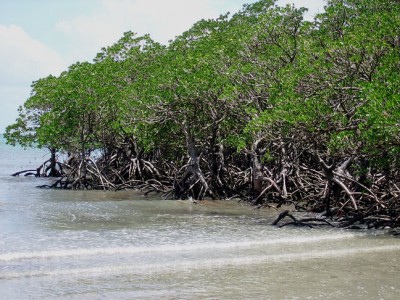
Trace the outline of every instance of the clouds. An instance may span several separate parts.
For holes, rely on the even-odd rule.
[[[71,40],[70,48],[70,54],[77,60],[88,60],[94,57],[97,52],[99,52],[102,47],[111,45],[117,41],[127,31],[132,31],[142,35],[149,33],[154,40],[165,44],[170,40],[190,28],[193,23],[203,18],[214,18],[227,11],[221,11],[221,7],[225,7],[236,10],[240,9],[243,1],[213,0],[171,0],[167,1],[163,0],[103,0],[98,3],[98,7],[89,14],[76,16],[77,17],[61,20],[56,25],[56,30],[67,38]]]
[[[311,21],[312,19],[313,21],[314,16],[319,13],[322,13],[324,10],[325,1],[321,0],[278,0],[276,5],[283,6],[294,3],[296,7],[305,7],[309,9],[305,16],[306,19]]]
[[[65,64],[61,56],[44,44],[32,38],[20,27],[15,25],[5,26],[0,24],[0,102],[1,106],[0,117],[0,129],[1,131],[15,119],[17,115],[17,109],[26,99],[29,95],[30,87],[32,81],[50,74],[55,74],[59,73],[65,68]]]
[[[16,86],[25,85],[39,76],[46,76],[51,73],[60,72],[65,65],[60,55],[47,46],[33,39],[21,28],[14,25],[6,26],[0,25],[0,67],[1,65],[0,79],[1,85]]]
[[[93,4],[92,10],[73,16],[66,17],[58,21],[55,25],[55,30],[69,42],[62,44],[68,48],[66,52],[70,61],[92,60],[102,47],[109,46],[116,42],[127,31],[132,31],[142,35],[149,33],[154,40],[164,44],[191,27],[193,23],[201,19],[214,18],[229,11],[234,13],[241,9],[244,3],[254,3],[256,0],[169,0],[90,0]],[[318,11],[322,11],[323,5],[323,0],[278,0],[276,4],[281,5],[294,2],[298,6],[305,6],[310,8],[309,19]]]

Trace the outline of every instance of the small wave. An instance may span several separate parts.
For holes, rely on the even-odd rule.
[[[230,249],[247,248],[259,246],[277,245],[284,244],[293,244],[312,243],[339,240],[353,238],[358,235],[347,233],[342,233],[338,234],[334,234],[321,236],[301,237],[297,237],[277,238],[265,240],[257,240],[235,242],[219,243],[187,244],[161,245],[138,247],[123,247],[101,248],[62,249],[34,252],[16,252],[0,254],[0,261],[6,262],[9,261],[21,260],[40,259],[47,259],[69,257],[82,257],[96,255],[134,254],[139,253],[143,253],[191,251],[216,250]]]
[[[182,260],[158,264],[134,265],[109,266],[90,268],[60,269],[52,270],[36,270],[16,272],[8,272],[0,274],[0,279],[7,279],[41,277],[52,276],[50,277],[69,276],[74,276],[79,278],[92,277],[131,275],[136,274],[141,277],[143,274],[166,273],[170,273],[202,269],[215,269],[227,267],[234,267],[247,266],[265,263],[281,263],[293,261],[346,256],[359,254],[378,253],[396,251],[400,251],[400,245],[386,245],[388,246],[365,247],[360,248],[302,252],[296,253],[286,253],[265,255],[247,256],[243,256],[231,258],[199,259],[183,261]]]

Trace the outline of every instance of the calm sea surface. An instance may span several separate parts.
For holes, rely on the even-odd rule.
[[[197,205],[187,201],[163,201],[156,197],[146,198],[135,192],[66,191],[39,189],[34,186],[46,183],[46,179],[8,176],[13,172],[37,167],[48,156],[46,151],[24,150],[8,146],[0,138],[0,299],[400,299],[400,240],[380,232],[368,232],[295,228],[278,229],[269,225],[277,213],[271,210],[258,211],[233,201],[209,202]]]

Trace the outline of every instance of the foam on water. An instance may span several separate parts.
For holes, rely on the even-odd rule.
[[[338,234],[307,236],[289,237],[247,241],[236,242],[216,243],[186,244],[164,245],[160,245],[149,247],[122,247],[82,249],[60,249],[47,251],[27,252],[22,252],[4,253],[0,254],[0,261],[6,262],[11,261],[35,259],[47,259],[69,257],[78,257],[102,255],[130,254],[145,253],[167,252],[216,250],[244,248],[249,248],[257,246],[264,246],[286,244],[302,244],[347,239],[361,236],[351,233],[336,233]]]
[[[348,249],[341,249],[318,251],[309,251],[305,252],[244,256],[228,258],[185,260],[153,264],[141,265],[108,265],[100,267],[88,268],[54,269],[43,269],[17,272],[13,271],[9,272],[4,272],[0,275],[0,279],[9,279],[25,277],[64,276],[89,277],[116,276],[131,274],[141,275],[152,273],[170,273],[200,269],[215,269],[228,267],[243,266],[265,263],[284,263],[294,261],[348,256],[372,253],[378,253],[400,251],[400,245],[385,245],[387,246],[365,247],[359,247]]]

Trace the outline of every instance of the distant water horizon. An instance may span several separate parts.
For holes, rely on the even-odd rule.
[[[25,149],[19,145],[13,146],[6,144],[6,140],[3,134],[0,137],[0,175],[10,175],[16,172],[28,169],[35,169],[38,167],[50,157],[50,153],[47,149],[31,148]]]

